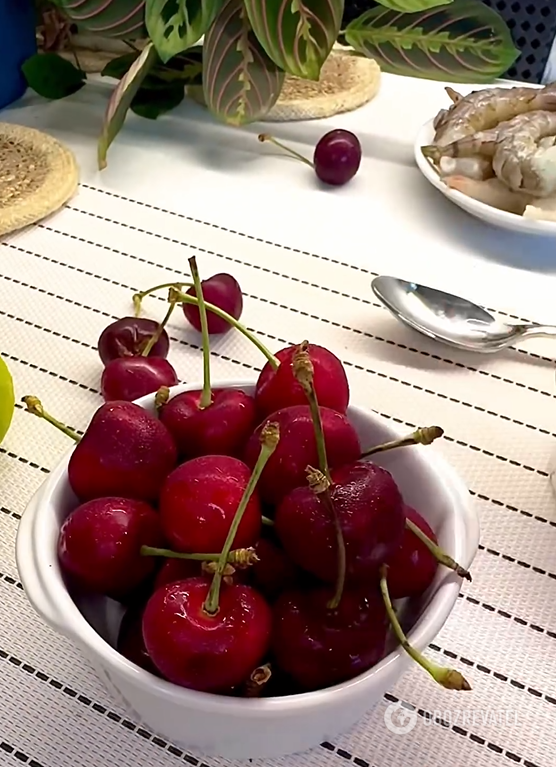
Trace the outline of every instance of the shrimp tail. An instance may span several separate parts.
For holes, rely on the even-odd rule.
[[[441,159],[442,153],[441,149],[433,144],[430,145],[425,145],[420,148],[424,157],[436,163]]]
[[[450,86],[446,86],[445,91],[452,102],[452,103],[456,104],[463,99],[463,96]]]

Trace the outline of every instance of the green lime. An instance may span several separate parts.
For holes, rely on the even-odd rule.
[[[13,380],[9,370],[0,356],[0,443],[2,442],[11,424],[15,403],[15,398],[13,384]]]

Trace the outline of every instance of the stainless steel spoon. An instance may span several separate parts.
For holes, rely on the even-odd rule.
[[[525,338],[536,337],[556,337],[556,326],[544,326],[536,324],[507,324],[498,320],[487,310],[463,298],[411,282],[388,276],[378,276],[372,282],[372,287],[375,294],[384,305],[403,323],[431,338],[461,350],[480,353],[493,353],[508,347]]]

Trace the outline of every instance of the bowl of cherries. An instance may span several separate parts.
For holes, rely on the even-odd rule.
[[[74,443],[31,500],[19,526],[15,553],[20,577],[29,600],[41,618],[74,643],[115,696],[144,727],[182,747],[204,755],[243,759],[276,757],[309,749],[353,726],[414,663],[419,664],[427,681],[458,692],[471,687],[457,669],[441,667],[422,654],[448,618],[479,545],[479,523],[466,486],[429,444],[443,435],[439,426],[425,426],[403,435],[371,410],[350,402],[349,381],[340,359],[327,348],[305,341],[272,354],[239,320],[243,305],[239,286],[229,274],[201,282],[194,258],[190,260],[192,283],[156,286],[168,289],[168,312],[163,322],[127,317],[108,327],[99,340],[104,400],[81,435],[46,412],[36,396],[24,397],[28,410],[65,432]],[[210,337],[228,332],[242,332],[265,356],[259,375],[251,380],[210,381]],[[168,359],[167,319],[177,305],[202,336],[203,378],[200,384],[182,384]],[[139,312],[146,291],[133,297]]]

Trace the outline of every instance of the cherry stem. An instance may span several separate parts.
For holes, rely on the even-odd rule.
[[[244,697],[253,698],[260,697],[271,678],[272,674],[271,665],[268,663],[254,669],[244,686],[243,693]]]
[[[410,657],[429,673],[436,682],[446,689],[462,691],[471,690],[471,686],[461,673],[455,670],[436,664],[411,646],[401,627],[390,598],[387,582],[388,565],[382,565],[380,572],[380,587],[386,611],[394,633],[400,644]]]
[[[320,472],[316,472],[312,467],[307,468],[309,484],[314,493],[321,498],[334,523],[337,545],[337,575],[334,595],[328,604],[328,609],[336,609],[341,601],[346,579],[346,556],[345,543],[341,524],[330,493],[330,488],[332,484],[326,450],[323,426],[317,397],[314,385],[314,368],[308,352],[308,341],[304,341],[298,347],[293,356],[292,363],[293,374],[305,393],[309,404],[315,435]]]
[[[139,316],[141,311],[142,301],[145,297],[159,290],[171,288],[175,288],[176,290],[180,290],[191,287],[191,285],[186,283],[180,283],[172,282],[170,283],[165,283],[152,287],[147,290],[135,293],[132,298],[135,312],[135,316]]]
[[[218,565],[212,581],[210,589],[204,604],[204,609],[207,614],[214,615],[218,612],[220,589],[223,575],[234,540],[245,511],[265,466],[278,445],[280,436],[278,423],[269,422],[261,429],[260,438],[261,448],[258,458],[229,529],[228,534],[218,560]]]
[[[77,443],[80,442],[81,438],[75,431],[61,422],[45,411],[41,402],[36,396],[26,396],[22,398],[22,402],[26,405],[28,412],[48,422]]]
[[[267,517],[263,515],[262,518],[262,524],[266,526],[274,526],[274,521],[268,517]]]
[[[431,426],[429,427],[420,427],[408,435],[404,437],[367,449],[361,454],[361,458],[363,458],[379,453],[391,450],[391,449],[419,444],[424,445],[429,445],[435,440],[443,436],[444,432],[442,428],[438,426]]]
[[[280,142],[270,135],[262,133],[258,135],[258,139],[261,143],[265,142],[269,142],[280,148],[280,149],[294,157],[310,167],[314,168],[314,164],[304,156]]]
[[[170,559],[177,559],[206,562],[218,562],[220,559],[220,553],[186,553],[178,552],[167,549],[147,546],[143,545],[140,550],[141,556],[149,556],[162,557]],[[227,558],[226,563],[242,567],[246,567],[260,561],[253,548],[243,548],[230,551]]]
[[[457,575],[467,580],[472,581],[471,574],[451,557],[439,546],[433,541],[410,519],[406,518],[405,523],[406,527],[424,544],[434,557],[438,563],[456,572]]]
[[[278,368],[280,363],[277,357],[259,340],[255,334],[240,323],[237,319],[230,315],[219,307],[208,302],[205,302],[206,310],[215,314],[229,323],[229,324],[240,332],[253,343],[266,358],[274,370]],[[199,306],[199,302],[197,298],[184,293],[180,289],[176,289],[172,296],[176,295],[178,300],[182,303]]]
[[[327,456],[326,451],[324,434],[318,402],[314,386],[314,369],[309,355],[307,351],[308,345],[308,341],[304,341],[298,347],[293,356],[292,363],[292,367],[294,376],[303,389],[308,401],[314,428],[320,472],[331,482]]]
[[[200,318],[202,339],[203,369],[203,386],[198,408],[202,410],[208,407],[212,402],[211,382],[210,373],[210,342],[206,309],[200,277],[195,257],[190,257],[189,264],[197,298]]]
[[[309,485],[312,491],[321,499],[334,523],[337,546],[337,574],[334,593],[327,605],[328,609],[334,610],[339,606],[345,585],[347,564],[345,543],[340,521],[330,493],[331,482],[322,472],[311,467],[307,467],[307,477]]]
[[[176,306],[176,302],[171,302],[165,316],[162,321],[158,326],[157,329],[145,345],[140,356],[148,357],[154,345],[158,342]]]

